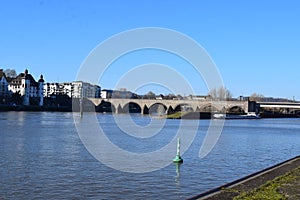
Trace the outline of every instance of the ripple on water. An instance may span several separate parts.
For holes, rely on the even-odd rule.
[[[75,128],[72,113],[14,112],[1,113],[0,122],[0,198],[9,199],[138,199],[146,198],[151,199],[184,199],[242,177],[300,154],[300,119],[282,119],[240,120],[226,121],[224,129],[219,141],[212,151],[203,159],[198,158],[199,150],[209,124],[209,120],[202,120],[195,139],[189,150],[183,156],[184,162],[178,171],[173,163],[166,167],[155,172],[140,174],[124,173],[107,167],[96,160],[85,148],[81,142]],[[146,139],[139,141],[133,138],[126,140],[124,134],[117,126],[112,115],[97,115],[99,122],[104,130],[108,130],[110,139],[117,144],[123,144],[128,150],[145,152],[152,151],[168,143],[178,128],[180,120],[166,120],[163,133],[155,138]],[[150,122],[150,118],[133,115],[133,119],[138,125],[147,127]],[[191,128],[187,123],[187,131]]]

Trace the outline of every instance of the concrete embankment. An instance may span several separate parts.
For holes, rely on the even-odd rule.
[[[285,174],[295,169],[300,166],[300,156],[291,159],[273,166],[240,179],[230,183],[221,186],[196,196],[188,199],[191,200],[226,200],[233,199],[234,197],[239,195],[239,192],[235,192],[238,191],[248,192],[258,187],[265,184],[265,183]],[[296,185],[291,185],[291,187],[299,187]],[[298,190],[295,191],[298,192]]]

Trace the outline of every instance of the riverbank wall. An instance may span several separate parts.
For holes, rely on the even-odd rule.
[[[5,106],[0,105],[0,112],[3,111],[30,111],[35,112],[42,111],[57,112],[72,112],[72,107],[60,106],[59,107],[55,106],[36,106],[9,106],[5,105]]]
[[[239,195],[238,191],[248,192],[266,183],[295,169],[300,166],[300,156],[298,156],[293,158],[275,165],[265,169],[249,175],[245,177],[232,182],[213,189],[193,197],[192,197],[187,200],[226,200],[233,199],[234,197]]]

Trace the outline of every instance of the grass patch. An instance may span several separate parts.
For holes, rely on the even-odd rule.
[[[241,192],[238,197],[237,195],[234,199],[235,200],[249,200],[258,199],[283,200],[288,199],[286,194],[281,193],[279,189],[287,184],[291,184],[294,181],[300,178],[299,176],[300,168],[300,167],[299,167],[287,173],[270,181],[269,181],[265,184],[249,192]]]
[[[166,115],[167,120],[168,119],[181,119],[184,114],[185,113],[179,112],[177,112],[172,114]]]

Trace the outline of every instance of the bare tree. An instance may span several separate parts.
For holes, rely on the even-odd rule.
[[[217,89],[215,88],[213,88],[208,94],[212,100],[214,100],[218,98]]]
[[[263,101],[265,97],[263,96],[265,95],[254,93],[250,95],[249,100],[252,101]]]
[[[211,98],[213,100],[228,100],[232,99],[232,95],[230,91],[225,87],[221,87],[217,89],[216,88],[212,89],[208,94]]]
[[[183,97],[179,94],[175,97],[179,100],[183,99]]]
[[[229,90],[225,88],[225,92],[226,90],[225,95],[226,100],[231,100],[232,98],[232,94]]]
[[[4,70],[4,72],[6,76],[7,77],[11,78],[15,78],[17,75],[16,71],[13,69],[8,69]]]
[[[166,95],[165,98],[165,99],[170,100],[172,100],[177,97],[175,95],[170,93],[171,94]]]
[[[151,91],[150,91],[146,94],[145,94],[143,98],[146,99],[155,99],[156,96],[155,93],[154,93]]]

